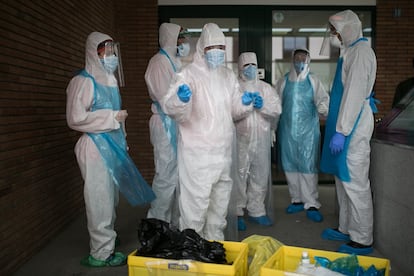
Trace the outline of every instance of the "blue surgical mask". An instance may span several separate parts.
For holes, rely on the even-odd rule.
[[[255,80],[257,77],[257,67],[254,65],[249,65],[245,67],[244,67],[243,71],[243,75],[245,76],[247,80]]]
[[[303,71],[305,67],[305,63],[303,62],[294,62],[294,67],[297,73],[299,73]]]
[[[114,73],[117,68],[118,64],[118,57],[114,55],[110,56],[106,56],[100,60],[104,68],[107,72],[111,74]]]
[[[215,69],[220,66],[224,64],[225,60],[225,50],[219,49],[210,49],[212,50],[208,50],[205,54],[205,57],[208,65],[210,69]]]
[[[183,43],[177,46],[177,56],[181,57],[185,57],[189,55],[190,51],[190,44],[188,43]]]

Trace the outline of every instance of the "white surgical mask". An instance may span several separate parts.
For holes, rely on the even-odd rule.
[[[336,48],[341,48],[342,44],[342,43],[339,39],[337,35],[332,35],[331,33],[330,38],[330,42],[331,46],[335,47]]]
[[[188,43],[183,43],[177,46],[177,56],[181,57],[185,57],[189,55],[190,51],[190,44]]]
[[[220,66],[224,64],[225,60],[225,50],[219,49],[211,49],[206,52],[205,57],[208,65],[210,69],[215,69]]]
[[[118,57],[114,55],[110,56],[105,56],[104,58],[100,59],[103,66],[106,71],[111,74],[114,73],[117,68],[118,64]]]

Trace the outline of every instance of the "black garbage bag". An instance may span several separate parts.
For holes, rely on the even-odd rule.
[[[187,259],[210,263],[222,264],[226,264],[225,249],[222,243],[214,241],[211,242],[202,238],[192,229],[187,229],[180,231],[170,225],[166,222],[161,220],[151,218],[149,219],[142,219],[138,227],[138,236],[139,244],[136,255],[140,256],[179,260],[182,259]]]

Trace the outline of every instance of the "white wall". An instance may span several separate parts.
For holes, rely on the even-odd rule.
[[[376,0],[338,0],[334,1],[330,0],[254,0],[256,1],[248,0],[158,0],[158,5],[305,5],[309,6],[316,5],[326,5],[331,6],[335,5],[352,6],[376,6]]]

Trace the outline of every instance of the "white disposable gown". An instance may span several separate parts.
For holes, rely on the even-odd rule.
[[[75,152],[84,182],[84,196],[87,219],[87,224],[90,237],[90,255],[96,259],[101,260],[107,259],[114,249],[116,234],[114,230],[114,224],[116,217],[115,208],[118,203],[119,195],[118,189],[111,176],[108,169],[105,165],[100,153],[93,140],[89,137],[87,133],[99,133],[108,132],[112,130],[118,129],[122,126],[115,118],[118,111],[110,109],[102,109],[91,112],[94,98],[94,85],[92,79],[77,75],[71,80],[67,88],[67,111],[66,109],[67,122],[70,128],[84,133],[77,142],[75,148]],[[105,86],[117,87],[117,81],[113,74],[108,74],[104,69],[97,55],[97,48],[98,44],[112,38],[107,35],[97,32],[93,32],[88,36],[86,44],[86,52],[85,69],[87,73],[94,77],[96,82]]]
[[[246,106],[242,105],[237,77],[232,71],[223,65],[215,69],[209,69],[204,56],[204,47],[218,45],[225,45],[225,36],[215,23],[209,23],[204,26],[196,47],[193,62],[186,66],[175,77],[166,95],[161,101],[164,111],[176,120],[179,130],[178,144],[177,148],[180,192],[179,204],[180,210],[180,229],[192,228],[204,238],[210,240],[224,240],[224,230],[226,226],[226,218],[233,182],[231,177],[232,151],[234,135],[234,128],[233,119],[244,116],[248,112],[252,112],[252,105]],[[193,93],[188,103],[184,103],[177,96],[178,87],[184,84],[188,85]]]
[[[237,208],[237,216],[243,216],[245,208],[249,216],[258,217],[266,215],[271,216],[271,187],[272,183],[271,178],[271,146],[272,132],[275,129],[271,126],[278,118],[281,112],[281,103],[278,95],[273,87],[267,83],[257,78],[252,80],[246,79],[242,72],[245,65],[254,63],[257,67],[257,58],[255,53],[251,52],[245,52],[240,55],[239,60],[239,73],[240,95],[246,92],[258,92],[263,99],[263,106],[259,109],[255,109],[245,117],[235,122],[237,135],[238,172],[239,176],[237,183],[235,183],[238,193]]]
[[[349,10],[338,13],[330,17],[329,21],[341,36],[343,41],[343,46],[341,50],[342,68],[341,75],[343,90],[342,96],[337,114],[337,119],[334,131],[341,133],[349,138],[349,145],[346,152],[346,165],[349,171],[350,181],[343,181],[336,175],[335,179],[339,206],[339,231],[350,235],[351,240],[365,245],[371,245],[373,241],[373,207],[369,176],[370,156],[370,141],[374,127],[373,111],[370,106],[370,97],[375,81],[377,64],[374,52],[367,41],[363,39],[362,34],[361,23],[357,15]],[[329,151],[328,146],[324,145],[322,160]],[[331,137],[325,136],[325,142],[329,143]],[[331,114],[331,105],[328,118]],[[325,129],[328,131],[328,124]]]
[[[329,104],[329,95],[318,78],[310,73],[310,57],[309,54],[303,70],[299,74],[295,71],[293,57],[290,72],[283,78],[278,80],[276,84],[276,89],[282,101],[282,106],[283,112],[280,118],[278,132],[278,136],[280,148],[282,169],[285,174],[292,203],[304,202],[304,208],[308,209],[311,207],[320,208],[321,204],[318,200],[318,173],[320,149],[320,133],[319,118],[318,114],[322,116],[327,116]],[[296,49],[299,50],[310,52],[306,49]]]
[[[180,70],[181,64],[180,59],[176,57],[177,47],[177,41],[181,26],[171,23],[162,23],[159,29],[159,37],[160,51],[151,58],[147,67],[145,74],[145,79],[150,97],[153,102],[151,106],[152,114],[149,124],[151,142],[153,146],[154,157],[155,173],[152,184],[152,189],[156,195],[156,199],[152,203],[147,215],[148,218],[156,218],[174,224],[178,224],[178,206],[176,190],[178,183],[177,158],[176,151],[176,124],[171,118],[162,111],[159,102],[162,97],[167,94],[167,91],[172,78]]]

